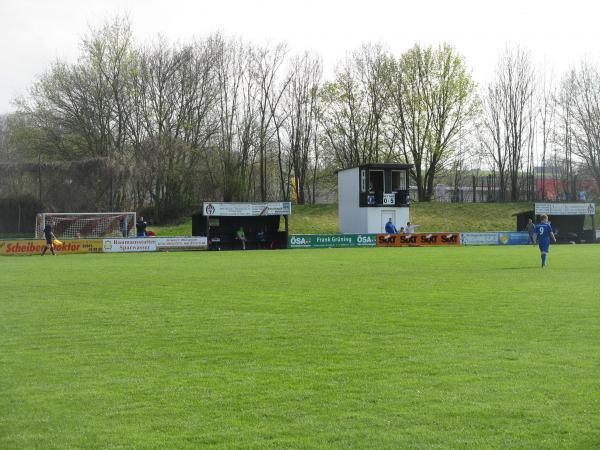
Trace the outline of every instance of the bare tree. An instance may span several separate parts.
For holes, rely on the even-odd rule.
[[[217,105],[217,116],[219,121],[218,144],[218,158],[221,169],[220,175],[223,183],[223,192],[222,196],[225,201],[244,200],[249,197],[249,184],[248,172],[254,162],[256,155],[256,140],[258,112],[256,106],[257,90],[250,73],[248,53],[249,49],[240,42],[221,40],[221,50],[217,56],[216,67],[219,92],[219,101]]]
[[[387,102],[385,88],[387,81],[388,57],[381,46],[366,44],[354,53],[336,73],[335,81],[326,83],[321,92],[322,107],[321,118],[321,125],[331,152],[331,157],[339,167],[349,167],[370,162],[379,162],[388,159],[390,146],[384,142],[385,136]]]
[[[534,137],[532,122],[535,116],[532,112],[535,81],[535,77],[529,53],[519,47],[507,47],[501,56],[497,67],[494,81],[488,87],[485,100],[484,129],[481,135],[484,147],[488,152],[498,173],[500,188],[500,200],[503,201],[509,183],[510,185],[511,201],[519,201],[520,181],[524,160],[527,156],[531,141]]]
[[[8,162],[11,158],[11,154],[9,142],[9,115],[0,115],[0,162]]]
[[[46,146],[40,149],[39,158],[44,154],[54,159],[66,160],[85,157],[108,158],[110,168],[118,166],[121,158],[127,151],[126,125],[128,112],[122,102],[126,88],[132,51],[132,33],[128,19],[117,18],[101,27],[93,30],[82,40],[82,55],[78,63],[73,65],[57,62],[32,88],[29,100],[21,103],[21,112],[27,116],[27,122],[45,134]],[[98,187],[106,190],[106,204],[109,209],[122,207],[127,195],[122,180],[115,180],[116,173],[111,169],[107,185]]]
[[[577,70],[573,70],[569,76],[563,80],[562,91],[564,96],[561,103],[561,107],[563,120],[566,126],[568,121],[569,140],[565,146],[565,158],[571,181],[568,186],[569,193],[574,196],[576,187],[575,183],[573,154],[581,158],[588,171],[600,186],[600,72],[597,67],[593,66],[588,62],[583,62]]]
[[[393,101],[392,118],[394,129],[398,138],[398,146],[403,159],[414,164],[412,174],[416,182],[420,201],[428,201],[432,198],[435,178],[437,174],[452,157],[462,130],[469,124],[478,109],[474,83],[468,73],[463,59],[452,47],[445,45],[437,49],[429,48],[423,49],[417,45],[401,56],[400,60],[393,64],[390,88]]]
[[[552,75],[547,76],[546,70],[543,70],[541,92],[538,109],[539,113],[541,130],[541,164],[542,168],[541,177],[541,199],[546,201],[546,182],[547,160],[549,153],[549,148],[551,144],[555,130],[556,100]]]
[[[268,179],[268,167],[269,157],[268,152],[273,131],[272,122],[273,118],[272,109],[276,109],[281,98],[275,91],[275,86],[279,69],[283,63],[287,52],[285,44],[281,43],[273,47],[254,48],[250,53],[251,59],[250,68],[258,89],[257,100],[258,123],[257,136],[260,188],[260,201],[267,201]]]
[[[299,204],[304,204],[307,199],[306,187],[308,182],[311,156],[316,159],[315,140],[317,122],[318,96],[322,72],[322,68],[320,59],[305,53],[304,55],[293,60],[289,78],[289,84],[283,106],[285,117],[284,125],[288,139],[289,150],[288,154],[295,179],[295,196]]]
[[[491,85],[487,87],[487,91],[483,101],[482,127],[478,127],[480,142],[484,153],[490,158],[492,167],[497,171],[497,175],[499,192],[499,199],[503,201],[507,188],[507,165],[508,157],[505,144],[503,121],[502,120],[502,97],[499,87],[495,85]]]

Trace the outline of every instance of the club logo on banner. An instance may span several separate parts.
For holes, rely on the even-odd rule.
[[[215,207],[211,204],[213,203],[208,203],[205,208],[205,215],[210,216],[208,215],[213,215],[215,212]]]
[[[529,243],[529,236],[527,232],[499,232],[498,235],[498,244],[503,245],[525,245]]]
[[[445,246],[460,245],[460,233],[416,233],[412,234],[377,234],[377,247],[391,247],[414,246]]]

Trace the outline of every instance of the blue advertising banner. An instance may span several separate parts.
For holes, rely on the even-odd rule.
[[[498,232],[498,244],[503,245],[527,245],[529,242],[529,236],[527,232]]]
[[[511,232],[508,231],[504,232],[473,232],[461,233],[461,243],[465,245],[527,245],[529,242],[529,237],[527,232]]]

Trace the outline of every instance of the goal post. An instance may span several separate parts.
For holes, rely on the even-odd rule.
[[[122,237],[135,236],[136,212],[110,212],[108,213],[38,213],[36,216],[36,222],[35,235],[36,239],[42,239],[44,236],[44,229],[46,225],[50,225],[53,232],[57,237],[70,239],[87,238]]]

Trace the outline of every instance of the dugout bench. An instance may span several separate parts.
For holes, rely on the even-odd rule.
[[[582,243],[592,243],[596,242],[596,226],[595,215],[596,211],[594,203],[566,203],[554,202],[534,203],[534,210],[513,214],[517,219],[517,230],[522,231],[526,231],[527,222],[530,217],[535,223],[539,223],[541,214],[547,215],[557,238],[557,243],[567,243],[571,242]],[[586,228],[586,216],[588,224]]]
[[[209,250],[241,250],[243,246],[241,241],[237,237],[237,232],[242,226],[246,239],[246,249],[287,249],[288,235],[288,217],[291,212],[291,202],[246,203],[204,202],[202,209],[192,215],[192,236],[207,236]],[[282,215],[284,219],[284,229],[280,230]]]

